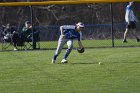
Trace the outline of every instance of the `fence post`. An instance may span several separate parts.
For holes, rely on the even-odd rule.
[[[33,11],[32,6],[28,6],[30,7],[30,18],[31,16],[30,20],[31,18],[32,30],[32,46],[33,44],[32,48],[35,49],[36,49],[36,43],[34,34],[34,30],[33,19]]]
[[[112,47],[114,47],[114,32],[113,25],[114,27],[113,18],[113,14],[112,3],[110,3],[110,7],[111,17],[111,33],[112,43]]]

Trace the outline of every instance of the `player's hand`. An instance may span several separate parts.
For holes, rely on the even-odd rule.
[[[65,35],[61,34],[63,35],[60,35],[61,38],[65,38]]]

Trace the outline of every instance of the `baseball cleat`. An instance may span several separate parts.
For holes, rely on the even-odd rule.
[[[54,58],[53,60],[52,58],[52,64],[56,63],[55,62]]]
[[[67,63],[69,62],[65,59],[62,59],[61,63]]]

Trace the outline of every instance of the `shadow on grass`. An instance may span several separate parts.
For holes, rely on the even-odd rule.
[[[91,63],[87,63],[81,62],[83,63],[69,63],[72,64],[97,64],[97,62]]]
[[[85,64],[83,65],[88,64],[99,64],[97,62],[93,63],[77,63],[71,62],[73,63],[68,62],[70,63],[56,63],[59,64],[70,64],[74,65],[79,64]]]

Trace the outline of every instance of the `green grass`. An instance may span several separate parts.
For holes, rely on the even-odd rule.
[[[112,40],[84,40],[82,41],[84,46],[85,47],[89,48],[98,47],[112,47]],[[123,45],[122,40],[123,39],[115,39],[114,44],[116,47],[121,46],[119,47],[132,46],[140,46],[140,44],[138,41],[137,43],[135,39],[128,39],[128,43],[124,43]],[[57,44],[57,42],[56,41],[52,41],[50,42],[41,42],[40,44],[42,49],[43,48],[56,48]],[[77,47],[78,45],[76,40],[74,43],[74,47]]]
[[[112,41],[110,40],[84,40],[82,41],[84,46],[84,47],[88,48],[101,47],[112,47]],[[140,46],[140,44],[138,41],[137,43],[135,39],[128,39],[128,43],[124,43],[123,45],[122,40],[123,39],[115,39],[114,44],[115,47],[124,47],[128,46],[126,47],[131,46],[132,47],[136,46]],[[40,42],[40,48],[43,49],[52,49],[56,48],[57,44],[57,41],[45,41],[43,42],[44,41]],[[78,47],[77,41],[74,41],[74,48]],[[10,47],[5,50],[13,50],[13,46],[10,46]],[[0,43],[0,50],[2,50],[1,45]],[[65,47],[66,49],[66,46]],[[31,48],[32,50],[32,47]]]
[[[77,51],[73,50],[68,58],[69,62],[68,64],[59,64],[62,58],[65,51],[64,49],[58,58],[56,64],[51,64],[51,59],[53,55],[54,51],[55,50],[35,51],[21,51],[13,52],[15,51],[7,52],[0,52],[0,93],[139,93],[140,89],[139,87],[140,85],[140,75],[139,70],[140,72],[140,56],[139,58],[140,53],[140,49],[138,48],[99,48],[95,49],[86,49],[85,53],[81,54],[77,53]],[[99,66],[98,62],[102,62],[104,64],[100,65]]]

